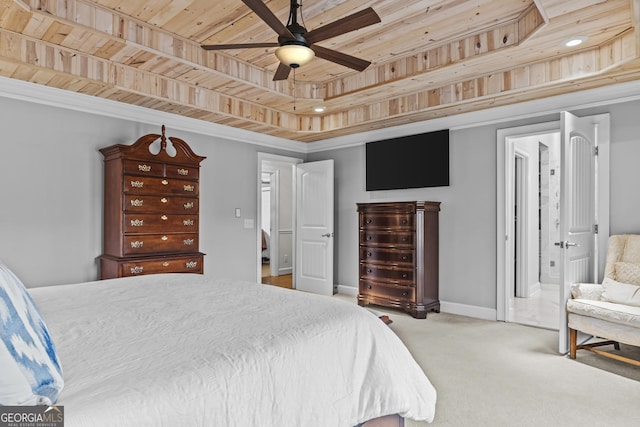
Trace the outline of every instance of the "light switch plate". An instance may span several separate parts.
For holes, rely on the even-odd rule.
[[[236,218],[240,218],[241,216],[241,209],[239,208],[235,208],[235,216]]]

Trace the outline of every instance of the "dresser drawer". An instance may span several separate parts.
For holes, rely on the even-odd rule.
[[[361,280],[359,283],[359,293],[364,296],[407,302],[411,302],[415,300],[415,289],[414,287],[375,282],[371,281]]]
[[[168,178],[174,178],[192,180],[199,180],[199,168],[195,167],[183,166],[179,165],[165,164],[165,176]]]
[[[408,231],[390,231],[378,230],[380,231],[372,230],[360,230],[360,245],[377,246],[383,245],[387,246],[404,247],[409,248],[414,247],[415,233]]]
[[[129,194],[125,195],[124,208],[126,212],[151,212],[174,213],[187,213],[191,212],[195,213],[199,213],[199,198],[173,196],[169,195],[141,195]]]
[[[199,273],[203,273],[203,259],[201,255],[197,255],[187,258],[181,258],[177,259],[173,258],[160,259],[124,261],[119,264],[120,272],[122,276],[132,276],[148,274],[171,273],[185,273],[183,272]]]
[[[370,280],[376,280],[402,284],[406,285],[410,285],[414,283],[415,275],[415,270],[412,268],[405,268],[394,266],[380,265],[365,263],[360,263],[360,278]]]
[[[128,175],[146,176],[163,177],[164,175],[164,164],[160,163],[151,162],[142,160],[124,160],[124,173]]]
[[[197,214],[187,215],[189,214],[144,214],[130,213],[124,215],[124,219],[125,233],[190,233],[197,232],[199,223]]]
[[[176,179],[148,177],[132,176],[126,175],[124,182],[124,192],[128,194],[166,194],[198,196],[198,182]]]
[[[404,228],[412,229],[415,227],[414,222],[414,214],[407,213],[391,214],[382,214],[364,213],[360,215],[360,227],[368,229],[375,228],[395,228],[393,229]]]
[[[170,234],[128,235],[124,236],[124,245],[123,252],[125,256],[134,255],[155,253],[190,252],[198,251],[199,241],[197,233],[186,233]]]
[[[361,246],[360,249],[360,260],[370,263],[380,263],[405,266],[405,267],[414,265],[414,260],[415,254],[413,250],[409,249],[404,250],[393,248],[381,248],[377,247]]]

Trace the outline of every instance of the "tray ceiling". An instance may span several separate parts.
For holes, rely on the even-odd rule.
[[[275,32],[240,0],[95,0],[0,0],[0,75],[298,141],[310,142],[623,82],[640,78],[639,0],[401,0],[302,0],[303,23],[309,31],[371,6],[381,18],[381,23],[323,41],[319,45],[373,62],[363,73],[318,58],[292,72],[286,81],[272,81],[278,62],[271,48],[205,51],[201,44],[257,43],[278,41]],[[287,19],[290,0],[265,0],[266,6],[284,23]],[[572,49],[561,44],[574,35],[586,37],[585,43]],[[325,108],[324,112],[313,111],[318,105]]]

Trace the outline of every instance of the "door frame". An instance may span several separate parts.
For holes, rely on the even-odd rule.
[[[514,139],[535,135],[562,131],[560,120],[544,123],[501,129],[497,129],[497,231],[496,235],[497,261],[496,317],[498,321],[506,321],[509,308],[506,295],[509,274],[513,274],[513,262],[508,257],[511,243],[507,236],[513,235],[513,230],[508,227],[513,215],[512,204],[513,184],[510,180],[513,170],[514,144]],[[597,257],[594,265],[598,281],[602,280],[610,231],[609,201],[610,161],[610,126],[599,124],[603,117],[609,117],[609,113],[590,115],[594,123],[598,149],[598,159],[596,168],[597,178],[595,189],[596,193],[596,219],[599,227],[596,247],[594,252]],[[561,327],[559,318],[558,326]]]
[[[292,167],[296,164],[304,162],[304,159],[279,155],[262,152],[257,152],[257,182],[256,235],[255,239],[256,245],[256,271],[257,283],[261,283],[262,269],[262,256],[261,243],[262,205],[261,176],[263,168],[263,161],[273,161],[286,163],[290,163]],[[292,218],[295,218],[295,188],[293,188],[292,200],[294,201],[292,208]],[[295,253],[295,239],[292,235],[292,252]],[[292,253],[292,262],[293,268],[295,271],[295,258]],[[295,278],[292,273],[292,286],[295,290]],[[276,205],[275,210],[279,209]],[[272,216],[278,217],[278,214]],[[274,236],[271,236],[272,242]]]
[[[529,219],[529,194],[531,190],[529,181],[530,161],[530,157],[528,153],[515,148],[514,153],[514,164],[520,160],[520,168],[515,170],[518,173],[513,175],[515,179],[514,190],[518,190],[516,196],[517,205],[519,209],[518,214],[517,228],[515,225],[513,236],[515,237],[514,252],[516,254],[514,258],[515,269],[514,273],[515,281],[515,296],[524,297],[528,296],[530,292],[528,280],[529,276],[529,245],[524,243],[528,243]],[[509,292],[509,299],[513,298],[513,292]]]
[[[497,130],[497,229],[496,238],[497,258],[496,321],[509,321],[509,313],[511,302],[509,295],[510,289],[508,277],[513,277],[514,260],[513,255],[515,249],[513,239],[507,238],[514,235],[513,215],[513,201],[514,184],[512,178],[514,173],[515,153],[515,140],[525,137],[556,132],[560,132],[560,121],[555,121],[538,124],[522,126]]]

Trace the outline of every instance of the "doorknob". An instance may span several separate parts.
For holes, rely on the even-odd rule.
[[[562,241],[560,242],[555,242],[554,245],[557,246],[558,246],[563,249],[567,249],[572,246],[581,246],[577,243],[566,241]]]
[[[321,237],[333,237],[334,235],[334,233],[324,233],[326,234],[322,234]]]

